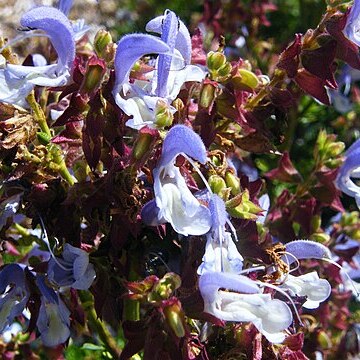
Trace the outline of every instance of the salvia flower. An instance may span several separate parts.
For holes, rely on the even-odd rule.
[[[360,208],[360,188],[352,179],[360,178],[360,138],[354,143],[352,144],[345,154],[345,160],[341,167],[336,180],[336,185],[341,191],[350,196],[355,198],[358,207]]]
[[[62,258],[51,258],[48,265],[48,279],[60,286],[69,286],[75,289],[86,290],[90,287],[96,275],[93,265],[89,261],[89,256],[87,252],[83,250],[66,243],[62,253]]]
[[[211,224],[211,217],[209,209],[198,201],[189,189],[184,178],[181,173],[179,168],[175,166],[175,161],[178,155],[185,155],[204,164],[207,160],[205,147],[200,137],[191,129],[183,125],[175,125],[168,133],[164,140],[161,157],[157,166],[153,171],[155,199],[146,204],[142,212],[142,218],[145,223],[152,225],[169,222],[177,233],[185,235],[201,235],[206,233],[210,230]]]
[[[21,315],[26,305],[29,298],[29,291],[25,279],[24,267],[18,264],[8,264],[1,270],[0,275],[0,333],[3,332],[6,327],[11,324],[16,317]]]
[[[133,34],[124,36],[118,43],[114,64],[116,77],[113,95],[117,104],[127,115],[132,116],[125,124],[131,128],[139,129],[145,126],[153,127],[162,126],[162,121],[157,121],[157,114],[164,112],[164,105],[167,109],[169,114],[173,114],[176,110],[171,106],[171,102],[176,98],[183,84],[188,81],[201,81],[205,75],[199,67],[190,65],[191,53],[191,44],[189,32],[185,26],[172,11],[167,10],[164,15],[151,20],[147,25],[146,30],[162,34],[160,38],[145,34]],[[141,80],[129,81],[129,74],[134,64],[138,59],[147,54],[160,54],[155,65],[156,70],[148,74],[147,81]]]
[[[285,337],[284,330],[288,328],[292,322],[292,314],[290,309],[283,301],[276,299],[272,299],[270,294],[261,294],[259,288],[255,282],[244,276],[221,272],[206,272],[200,277],[199,284],[200,291],[204,300],[204,311],[218,318],[226,321],[245,322],[252,322],[257,329],[272,343],[281,343]]]
[[[331,287],[328,281],[319,277],[316,271],[298,276],[294,276],[290,274],[286,274],[281,287],[289,290],[291,296],[306,296],[308,300],[302,305],[306,308],[311,309],[317,308],[321,302],[325,301],[330,295],[331,291]],[[283,256],[283,260],[290,265],[299,260],[306,259],[315,259],[328,261],[332,262],[330,250],[325,246],[316,242],[308,240],[296,240],[286,244],[286,254]]]
[[[50,40],[57,53],[58,57],[57,63],[48,65],[32,66],[27,66],[11,64],[7,64],[4,69],[0,69],[0,101],[26,106],[25,98],[36,85],[41,86],[56,87],[66,85],[71,79],[71,74],[73,63],[75,56],[75,42],[73,29],[67,17],[59,9],[44,6],[35,8],[25,13],[21,19],[21,25],[33,29],[43,30],[45,34]]]

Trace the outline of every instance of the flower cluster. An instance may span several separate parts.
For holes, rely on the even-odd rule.
[[[73,1],[60,1],[54,6],[36,6],[23,14],[20,21],[21,31],[12,41],[0,36],[0,155],[1,159],[0,228],[2,252],[0,258],[0,347],[8,359],[38,353],[60,359],[71,351],[79,358],[88,356],[90,351],[102,358],[189,359],[301,359],[356,352],[348,340],[354,332],[358,335],[360,309],[350,316],[349,306],[355,307],[358,296],[360,221],[351,197],[360,209],[360,188],[356,182],[360,175],[360,140],[356,140],[343,155],[343,151],[356,135],[359,94],[357,83],[360,64],[358,29],[359,2],[347,7],[342,1],[331,1],[317,27],[297,34],[287,47],[260,41],[263,27],[273,28],[265,13],[280,11],[269,2],[242,3],[219,1],[219,7],[213,2],[204,0],[202,16],[192,30],[170,9],[146,23],[145,31],[121,35],[115,43],[110,31],[70,20]],[[11,47],[22,44],[17,55]]]

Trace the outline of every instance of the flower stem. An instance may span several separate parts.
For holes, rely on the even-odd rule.
[[[47,136],[51,137],[51,133],[47,123],[45,115],[39,104],[37,103],[35,98],[34,91],[31,91],[29,95],[26,98],[26,99],[34,113],[34,117],[41,129]]]
[[[113,357],[114,359],[118,359],[121,353],[121,349],[118,348],[116,342],[112,336],[104,323],[98,317],[95,311],[94,306],[93,299],[90,293],[86,291],[78,291],[79,297],[87,315],[89,325],[92,331],[96,332],[106,348]]]

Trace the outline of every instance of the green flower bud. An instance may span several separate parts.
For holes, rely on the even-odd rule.
[[[222,190],[226,188],[226,183],[224,179],[218,175],[211,175],[208,180],[208,182],[212,191],[216,194],[220,194]]]
[[[183,312],[179,303],[177,302],[165,307],[163,310],[166,320],[168,324],[174,333],[178,338],[184,337],[185,335],[184,322],[184,317]]]
[[[103,77],[106,71],[106,66],[105,61],[94,56],[89,59],[87,65],[87,69],[83,81],[81,85],[81,92],[90,93],[96,91],[100,85]]]
[[[209,108],[213,103],[215,99],[216,91],[216,87],[214,83],[210,81],[210,82],[205,82],[201,90],[200,97],[200,106],[204,108]]]
[[[256,220],[258,216],[263,210],[258,206],[253,203],[250,199],[249,193],[247,189],[241,193],[237,195],[233,198],[227,201],[226,202],[226,206],[227,210],[231,216],[244,219],[251,220]]]
[[[235,89],[240,90],[251,91],[256,89],[256,88],[259,84],[259,80],[257,76],[252,72],[248,70],[241,68],[242,69],[238,69],[237,74],[233,76],[231,80],[235,88]]]
[[[321,217],[319,215],[315,215],[314,217],[313,215],[311,222],[313,231],[316,232],[320,229],[321,225]]]
[[[76,179],[80,182],[85,182],[89,171],[90,171],[90,169],[85,160],[78,160],[78,161],[74,163],[73,168],[74,175]]]
[[[345,144],[342,142],[335,142],[330,144],[329,144],[327,148],[327,153],[328,151],[329,156],[334,157],[338,156],[339,155],[343,152],[345,148]]]
[[[181,285],[181,279],[177,274],[173,273],[166,273],[163,278],[159,280],[159,281],[156,285],[154,291],[163,299],[168,299],[174,291],[180,287]]]
[[[156,105],[155,114],[155,123],[158,128],[169,127],[172,123],[174,118],[172,113],[168,105],[165,101],[161,100],[159,100]]]
[[[229,77],[230,73],[232,69],[232,67],[230,63],[227,63],[218,69],[217,73],[219,78],[221,79]],[[218,80],[221,81],[225,81],[223,80]]]
[[[150,149],[150,145],[152,144],[153,136],[149,133],[139,133],[139,136],[133,148],[132,155],[132,157],[136,160],[140,160],[148,153]]]
[[[214,70],[216,71],[220,68],[225,65],[227,61],[226,57],[223,53],[219,52],[210,51],[207,56],[207,61],[206,59],[207,66],[210,72]]]
[[[326,163],[324,163],[328,168],[333,169],[337,168],[343,163],[343,159],[341,158],[337,158],[339,159],[331,159],[324,162]]]
[[[311,240],[321,243],[325,243],[329,241],[330,240],[330,236],[328,234],[324,233],[313,233],[310,237]]]
[[[235,196],[236,195],[240,192],[240,181],[238,177],[231,172],[229,170],[227,173],[226,171],[225,178],[226,184],[230,189],[231,187],[231,194]]]
[[[317,333],[317,340],[319,344],[323,350],[330,349],[332,348],[332,343],[331,339],[327,333],[325,331],[321,330]]]
[[[107,45],[113,42],[112,39],[111,33],[103,29],[100,29],[95,36],[94,41],[94,47],[95,51],[99,57],[103,57],[104,51],[106,49]]]

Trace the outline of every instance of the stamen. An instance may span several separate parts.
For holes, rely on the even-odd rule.
[[[20,34],[11,40],[9,41],[0,48],[0,52],[1,54],[3,50],[9,47],[18,42],[28,38],[37,37],[50,37],[45,33],[36,33],[34,32],[38,30],[31,30],[24,33]]]
[[[42,218],[40,214],[38,214],[42,231],[42,239],[47,246],[50,253],[56,264],[61,268],[66,271],[70,270],[69,269],[62,265],[57,259],[54,254],[52,249],[51,248],[49,240],[45,226]]]
[[[258,267],[254,267],[247,269],[243,270],[238,273],[239,275],[243,274],[247,274],[251,272],[259,271],[267,269],[264,267],[266,266],[256,266]]]
[[[285,261],[287,264],[289,268],[288,274],[289,273],[296,271],[300,267],[300,263],[296,256],[291,253],[285,251],[283,252],[279,252],[280,255],[287,255],[293,258],[296,263],[296,267],[290,270],[290,264],[291,266],[293,262],[290,263],[287,258],[288,257],[285,257]]]
[[[324,258],[323,261],[330,263],[335,266],[341,270],[344,270],[343,273],[347,278],[350,282],[356,294],[356,297],[359,297],[360,295],[360,294],[356,288],[354,282],[346,272],[342,266],[333,260],[331,259]]]

